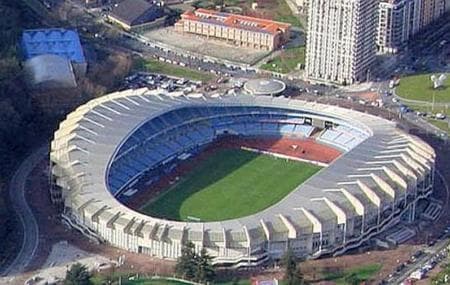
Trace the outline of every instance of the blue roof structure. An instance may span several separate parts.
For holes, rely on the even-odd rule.
[[[48,54],[58,55],[76,63],[84,63],[86,62],[78,34],[75,30],[71,30],[59,28],[51,28],[49,29],[40,29],[24,30],[22,37],[22,48],[25,60],[32,58],[39,55]]]

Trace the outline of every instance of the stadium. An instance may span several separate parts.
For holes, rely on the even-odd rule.
[[[123,249],[162,258],[174,259],[180,255],[183,244],[190,240],[198,250],[205,248],[214,258],[214,263],[228,266],[257,265],[271,258],[279,258],[289,246],[298,256],[308,258],[341,254],[360,245],[375,235],[405,219],[414,220],[417,201],[431,194],[434,179],[435,151],[423,141],[398,129],[395,123],[369,114],[333,106],[280,97],[241,95],[212,98],[177,96],[143,88],[117,92],[92,100],[68,115],[54,135],[50,156],[52,176],[51,200],[61,208],[64,221],[91,238]]]

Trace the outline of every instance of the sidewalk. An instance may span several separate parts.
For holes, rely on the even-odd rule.
[[[366,82],[364,83],[351,85],[349,86],[344,86],[340,88],[340,90],[348,92],[359,92],[371,90],[369,89],[372,88],[374,84],[373,82]]]

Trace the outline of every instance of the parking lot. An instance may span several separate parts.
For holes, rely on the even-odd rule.
[[[194,52],[209,56],[220,58],[226,60],[252,65],[270,53],[269,51],[258,50],[239,47],[220,41],[213,41],[199,36],[188,34],[184,34],[176,32],[173,27],[166,27],[166,28],[148,31],[143,35],[150,40],[159,42],[188,51]]]
[[[194,92],[202,87],[202,83],[197,81],[193,81],[182,78],[178,78],[170,76],[159,74],[144,72],[139,72],[126,77],[122,85],[122,89],[136,89],[145,87],[151,90],[157,89],[161,89],[170,92],[182,92],[179,94],[185,94]]]

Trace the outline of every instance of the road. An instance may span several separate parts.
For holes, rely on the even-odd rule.
[[[35,255],[39,242],[39,228],[31,209],[28,204],[25,197],[25,190],[28,177],[37,164],[48,154],[48,146],[46,145],[37,149],[24,159],[14,174],[9,184],[8,193],[9,191],[11,205],[20,222],[23,233],[23,238],[20,250],[19,252],[11,264],[7,267],[3,269],[0,269],[0,276],[14,276],[23,273]]]
[[[388,284],[400,284],[410,276],[412,272],[420,269],[425,264],[435,257],[438,253],[447,248],[449,244],[449,239],[445,238],[437,242],[435,245],[424,249],[425,255],[421,256],[413,265],[409,266],[404,270],[397,276],[392,279],[394,280],[389,281]],[[445,202],[444,209],[448,207],[448,203],[450,202],[450,190],[447,182],[445,178],[442,173],[438,170],[436,170],[436,175],[442,182],[446,192],[446,197]],[[437,222],[443,213],[442,211],[440,215],[436,220]]]
[[[257,68],[235,62],[231,62],[224,60],[192,52],[190,52],[153,41],[138,34],[127,32],[105,21],[100,10],[87,9],[77,1],[73,0],[65,2],[70,8],[73,24],[81,29],[87,31],[80,34],[87,40],[100,41],[94,35],[93,31],[88,31],[90,26],[101,25],[105,30],[114,31],[120,36],[116,38],[108,38],[108,34],[100,32],[102,43],[108,42],[109,47],[115,47],[141,56],[145,58],[149,58],[169,60],[172,63],[176,62],[179,66],[181,62],[185,67],[205,72],[210,72],[221,76],[226,74],[236,78],[249,79],[257,77]],[[333,89],[325,86],[311,84],[300,79],[286,78],[286,82],[290,86],[304,90],[316,90],[322,94],[329,92]]]

